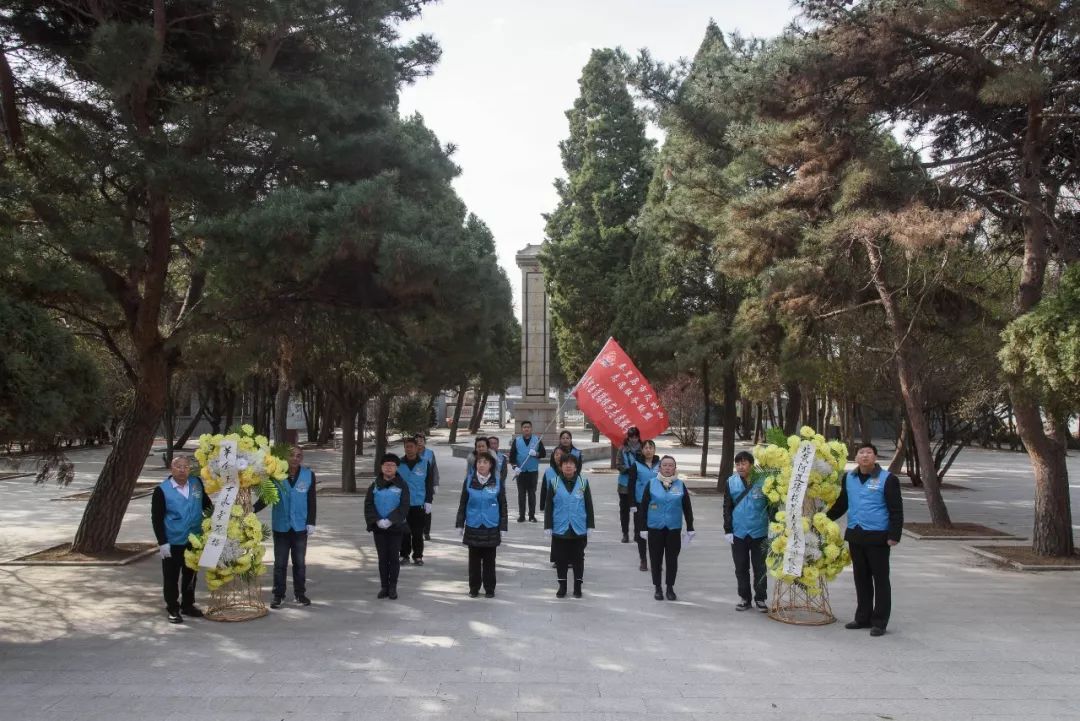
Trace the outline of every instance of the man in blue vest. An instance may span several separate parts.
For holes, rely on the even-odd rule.
[[[496,466],[495,475],[499,478],[500,482],[505,483],[507,477],[509,465],[507,456],[499,451],[500,440],[495,436],[491,436],[487,438],[489,452],[493,455],[496,460]]]
[[[408,531],[403,535],[400,553],[401,562],[406,562],[411,552],[414,565],[423,566],[425,516],[431,513],[434,494],[433,469],[430,463],[419,455],[418,446],[415,437],[407,437],[404,441],[405,456],[396,470],[408,486],[410,503],[407,514]]]
[[[521,421],[521,435],[512,440],[509,461],[517,470],[517,483],[519,516],[517,522],[524,522],[526,518],[526,497],[528,502],[528,521],[537,522],[535,514],[539,458],[547,455],[542,440],[532,434],[532,425],[529,420]]]
[[[194,590],[197,574],[185,565],[184,552],[189,546],[188,535],[201,533],[201,527],[205,512],[213,508],[200,479],[190,475],[190,461],[185,456],[175,456],[170,467],[171,473],[153,492],[151,504],[151,519],[162,562],[163,590],[169,622],[176,624],[184,622],[181,614],[200,618],[204,613],[194,605]]]
[[[311,603],[306,594],[306,550],[308,541],[316,531],[316,480],[314,472],[308,467],[302,466],[303,450],[293,445],[288,460],[288,478],[284,481],[274,481],[280,501],[272,507],[272,528],[274,543],[274,564],[272,609],[280,608],[284,602],[288,561],[292,554],[294,593],[297,603],[308,607]],[[260,500],[254,504],[254,512],[262,510],[266,505]]]
[[[827,514],[830,519],[835,520],[847,513],[847,528],[845,534],[851,554],[857,598],[857,606],[854,620],[844,626],[848,629],[861,629],[869,627],[871,636],[882,636],[885,632],[891,612],[891,588],[889,574],[890,551],[900,540],[903,524],[902,498],[898,479],[877,463],[877,451],[875,445],[864,443],[857,448],[856,459],[857,467],[844,475],[840,496]]]
[[[418,451],[418,455],[429,463],[432,471],[433,485],[437,489],[440,481],[438,468],[435,456],[432,450],[426,448],[426,437],[422,432],[415,436],[417,443]],[[425,517],[424,534],[425,540],[430,540],[432,514],[428,513]]]
[[[754,463],[753,455],[745,450],[735,455],[734,462],[736,472],[727,480],[727,488],[724,498],[724,522],[725,538],[731,546],[740,600],[736,607],[739,612],[751,609],[751,593],[750,572],[753,568],[753,601],[759,611],[767,612],[767,604],[766,541],[768,534],[768,500],[763,491],[763,479],[754,479],[751,474]]]
[[[372,532],[377,554],[380,579],[380,589],[376,598],[394,600],[398,599],[397,586],[400,564],[398,555],[407,527],[406,513],[410,505],[409,488],[398,472],[400,459],[395,454],[385,454],[381,460],[380,472],[369,488],[365,497],[365,519],[368,531]]]

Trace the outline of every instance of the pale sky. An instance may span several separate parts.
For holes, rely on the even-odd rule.
[[[454,186],[470,210],[484,220],[494,233],[500,261],[514,285],[515,308],[519,308],[520,274],[513,257],[521,247],[544,240],[542,213],[550,212],[558,201],[552,182],[563,173],[557,144],[569,133],[565,113],[578,95],[577,81],[592,49],[621,46],[632,54],[646,46],[656,58],[668,62],[694,55],[711,17],[726,34],[736,30],[744,35],[764,37],[778,34],[795,16],[788,0],[685,0],[673,3],[654,0],[447,0],[426,8],[424,16],[401,29],[406,38],[422,32],[434,35],[444,52],[432,76],[402,90],[401,114],[419,112],[444,144],[453,142],[458,148],[454,158],[463,171]]]

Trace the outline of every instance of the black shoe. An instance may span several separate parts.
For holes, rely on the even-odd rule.
[[[399,563],[402,565],[407,565],[409,561],[409,556],[405,555],[401,555],[403,556],[399,556]]]
[[[274,596],[271,602],[270,607],[272,609],[278,609],[282,606],[284,602],[284,598],[280,596]]]
[[[677,601],[677,596],[674,591],[672,586],[668,586],[666,590],[666,596],[667,600],[673,601]]]
[[[741,600],[736,606],[736,611],[745,611],[751,608],[751,602],[748,600]]]
[[[572,594],[574,598],[582,598],[581,582],[576,582],[574,589]]]
[[[398,596],[396,589],[396,587],[389,588],[388,597],[391,600],[397,600]]]
[[[389,595],[389,590],[385,588],[381,588],[377,595],[377,599],[386,599]]]
[[[654,599],[662,602],[664,599],[664,595],[662,591],[660,586],[655,586]]]
[[[185,607],[181,607],[181,613],[185,616],[196,618],[200,618],[204,616],[203,611],[193,605]]]
[[[430,534],[426,533],[423,536],[426,541],[430,541],[431,539],[431,538]]]
[[[295,601],[299,604],[303,606],[311,606],[311,601],[305,594],[300,594],[295,597]]]
[[[625,544],[630,542],[629,535],[625,531],[622,535],[621,542]]]
[[[529,522],[537,523],[537,518],[534,516],[532,516],[528,518]]]
[[[558,589],[556,593],[556,598],[565,598],[567,593],[567,585],[565,581],[560,581],[558,585]]]
[[[517,522],[520,523],[525,522],[526,518],[522,515],[517,518]]]
[[[864,629],[868,627],[868,624],[864,624],[856,621],[852,621],[845,624],[844,628],[849,630],[853,630]]]
[[[755,601],[755,605],[758,610],[762,612],[768,612],[768,604],[764,601]]]
[[[477,589],[470,589],[468,595],[472,598],[477,598],[479,594],[479,590]]]
[[[870,631],[870,636],[877,637],[885,635],[886,631],[885,628],[879,627],[872,627]]]
[[[488,598],[492,598],[496,595],[494,590],[488,590],[486,591],[485,592],[485,597]]]
[[[646,560],[640,560],[639,570],[643,572],[647,572],[649,570],[648,568],[648,564]]]
[[[169,610],[168,615],[168,619],[170,623],[175,624],[183,624],[183,619],[179,612],[179,611],[174,612]]]
[[[424,562],[422,558],[415,558],[417,559],[413,559],[413,564],[417,566],[423,566]]]

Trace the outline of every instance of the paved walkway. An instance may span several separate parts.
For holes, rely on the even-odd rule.
[[[834,625],[818,628],[783,626],[756,612],[736,613],[732,559],[722,538],[720,497],[694,497],[699,539],[681,555],[677,602],[655,602],[647,574],[638,572],[634,547],[619,543],[614,476],[594,476],[599,528],[587,551],[585,598],[557,600],[540,524],[513,524],[498,557],[498,596],[491,600],[466,597],[466,553],[452,527],[451,492],[438,497],[427,566],[403,568],[398,602],[378,601],[374,549],[363,528],[360,498],[319,498],[319,536],[312,540],[308,560],[310,608],[290,606],[258,621],[234,625],[195,620],[177,628],[166,623],[160,597],[160,570],[153,558],[121,568],[0,567],[0,718],[25,721],[72,719],[296,720],[347,719],[641,719],[811,719],[940,721],[1080,718],[1080,616],[1076,612],[1080,573],[1024,574],[996,569],[948,542],[903,542],[893,556],[894,614],[886,637],[878,639]],[[947,493],[953,516],[1025,533],[1031,528],[1031,485],[1024,455],[972,451],[963,453],[950,480],[971,489]],[[0,482],[0,501],[5,509],[0,558],[70,539],[85,503],[47,500],[89,486],[104,456],[101,450],[73,453],[79,475],[74,488],[35,487],[28,478]],[[133,500],[120,540],[149,540],[149,498]],[[849,571],[832,586],[833,607],[841,622],[852,616],[854,597]],[[463,464],[436,443],[447,492]],[[335,462],[331,451],[308,454],[330,483]],[[925,509],[915,491],[905,494],[909,518],[925,519]],[[679,453],[684,471],[696,467],[691,451]],[[1080,511],[1080,485],[1073,483],[1073,506]],[[1073,457],[1069,472],[1080,479],[1080,461]],[[157,468],[147,468],[146,481],[160,476]]]

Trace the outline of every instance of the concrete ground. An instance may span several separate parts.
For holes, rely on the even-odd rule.
[[[194,620],[178,627],[167,624],[161,599],[159,563],[153,557],[124,568],[0,567],[0,720],[244,719],[593,719],[843,719],[935,721],[1080,718],[1080,615],[1076,614],[1080,574],[1064,572],[1029,574],[1001,570],[959,549],[960,543],[903,541],[893,554],[894,611],[888,634],[879,640],[841,627],[853,615],[854,595],[849,570],[831,586],[832,605],[840,623],[824,627],[789,627],[755,612],[737,613],[732,559],[723,538],[720,496],[695,496],[698,539],[681,554],[677,602],[654,602],[648,575],[638,571],[634,546],[620,544],[614,475],[593,476],[598,528],[587,550],[585,598],[558,600],[540,524],[514,524],[499,551],[497,598],[466,596],[466,553],[452,527],[463,462],[436,438],[443,481],[424,567],[403,567],[397,602],[375,600],[378,584],[371,536],[363,532],[362,499],[320,497],[318,532],[308,552],[309,609],[291,605],[257,621],[233,624]],[[965,450],[947,480],[968,487],[945,495],[955,520],[976,521],[1028,536],[1032,522],[1031,483],[1025,455]],[[5,508],[0,559],[70,540],[85,504],[49,500],[90,486],[105,457],[102,449],[73,452],[79,477],[72,488],[36,487],[29,478],[0,481],[0,502]],[[151,540],[148,497],[132,501],[120,541]],[[307,452],[323,483],[337,483],[334,451]],[[926,509],[917,491],[904,491],[907,517],[925,521]],[[697,466],[695,450],[676,452],[684,472]],[[163,477],[157,461],[144,470],[145,481]],[[1073,508],[1080,510],[1080,485],[1073,481]],[[1080,461],[1072,457],[1070,477],[1080,479]]]

